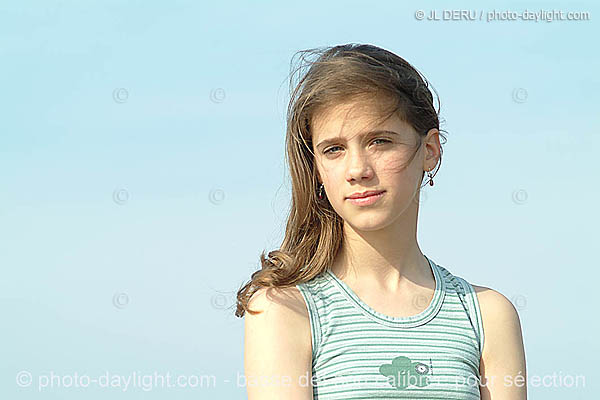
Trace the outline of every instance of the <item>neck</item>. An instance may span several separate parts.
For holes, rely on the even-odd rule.
[[[421,251],[416,239],[416,226],[411,235],[404,235],[391,231],[393,227],[367,232],[357,232],[345,223],[344,230],[344,240],[331,267],[331,271],[342,279],[358,286],[363,285],[380,289],[385,292],[392,293],[398,291],[402,287],[415,284],[420,286],[431,287],[435,282],[429,263]],[[406,229],[401,231],[406,233]]]

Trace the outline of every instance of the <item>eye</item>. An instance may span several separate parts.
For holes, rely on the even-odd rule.
[[[383,141],[385,143],[391,143],[391,141],[386,139],[380,138],[376,139],[372,142],[380,141]]]
[[[323,154],[327,154],[332,152],[333,149],[340,148],[340,146],[334,146],[324,151]]]
[[[333,149],[341,148],[341,146],[333,146],[323,152],[323,154],[334,153]],[[374,143],[380,141],[384,143],[391,143],[391,141],[387,139],[379,138],[372,141],[372,143]]]

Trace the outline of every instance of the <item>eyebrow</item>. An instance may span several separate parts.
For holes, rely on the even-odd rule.
[[[318,149],[326,145],[346,140],[342,137],[338,136],[332,138],[326,139],[320,142],[316,147]],[[368,136],[380,134],[387,134],[400,135],[397,132],[388,130],[374,130],[358,136]]]

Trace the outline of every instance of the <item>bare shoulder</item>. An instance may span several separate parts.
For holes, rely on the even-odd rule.
[[[248,399],[278,399],[283,398],[297,400],[312,399],[311,374],[312,348],[309,315],[300,292],[295,286],[286,288],[261,288],[253,294],[248,305],[251,310],[258,312],[258,314],[245,313],[244,362]],[[261,377],[270,377],[271,381],[269,385],[252,384],[260,381]]]
[[[269,311],[292,314],[299,317],[308,318],[308,313],[302,296],[298,288],[294,287],[288,287],[284,288],[261,288],[254,293],[249,302],[249,308],[255,311]]]
[[[259,313],[257,314],[245,313],[245,319],[246,333],[253,329],[260,330],[260,335],[282,335],[291,339],[289,345],[295,345],[295,350],[308,351],[309,355],[312,347],[311,338],[309,314],[302,295],[297,287],[287,287],[285,288],[262,288],[256,291],[251,298],[248,305],[251,310]],[[299,346],[308,345],[308,350]]]
[[[486,384],[481,389],[481,400],[487,400],[498,397],[503,398],[527,399],[526,378],[526,363],[521,323],[518,311],[510,300],[501,293],[493,289],[483,286],[472,285],[476,293],[481,312],[484,335],[484,343],[480,366],[480,372],[482,376],[482,383]]]
[[[518,312],[511,301],[501,293],[493,289],[484,286],[472,285],[475,291],[479,303],[484,325],[487,324],[491,326],[493,325],[506,326],[506,324],[514,325],[515,324],[520,324]]]

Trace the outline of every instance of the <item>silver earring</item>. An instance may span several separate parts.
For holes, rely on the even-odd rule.
[[[318,191],[318,196],[319,200],[323,200],[324,198],[324,186],[325,185],[321,184]]]

